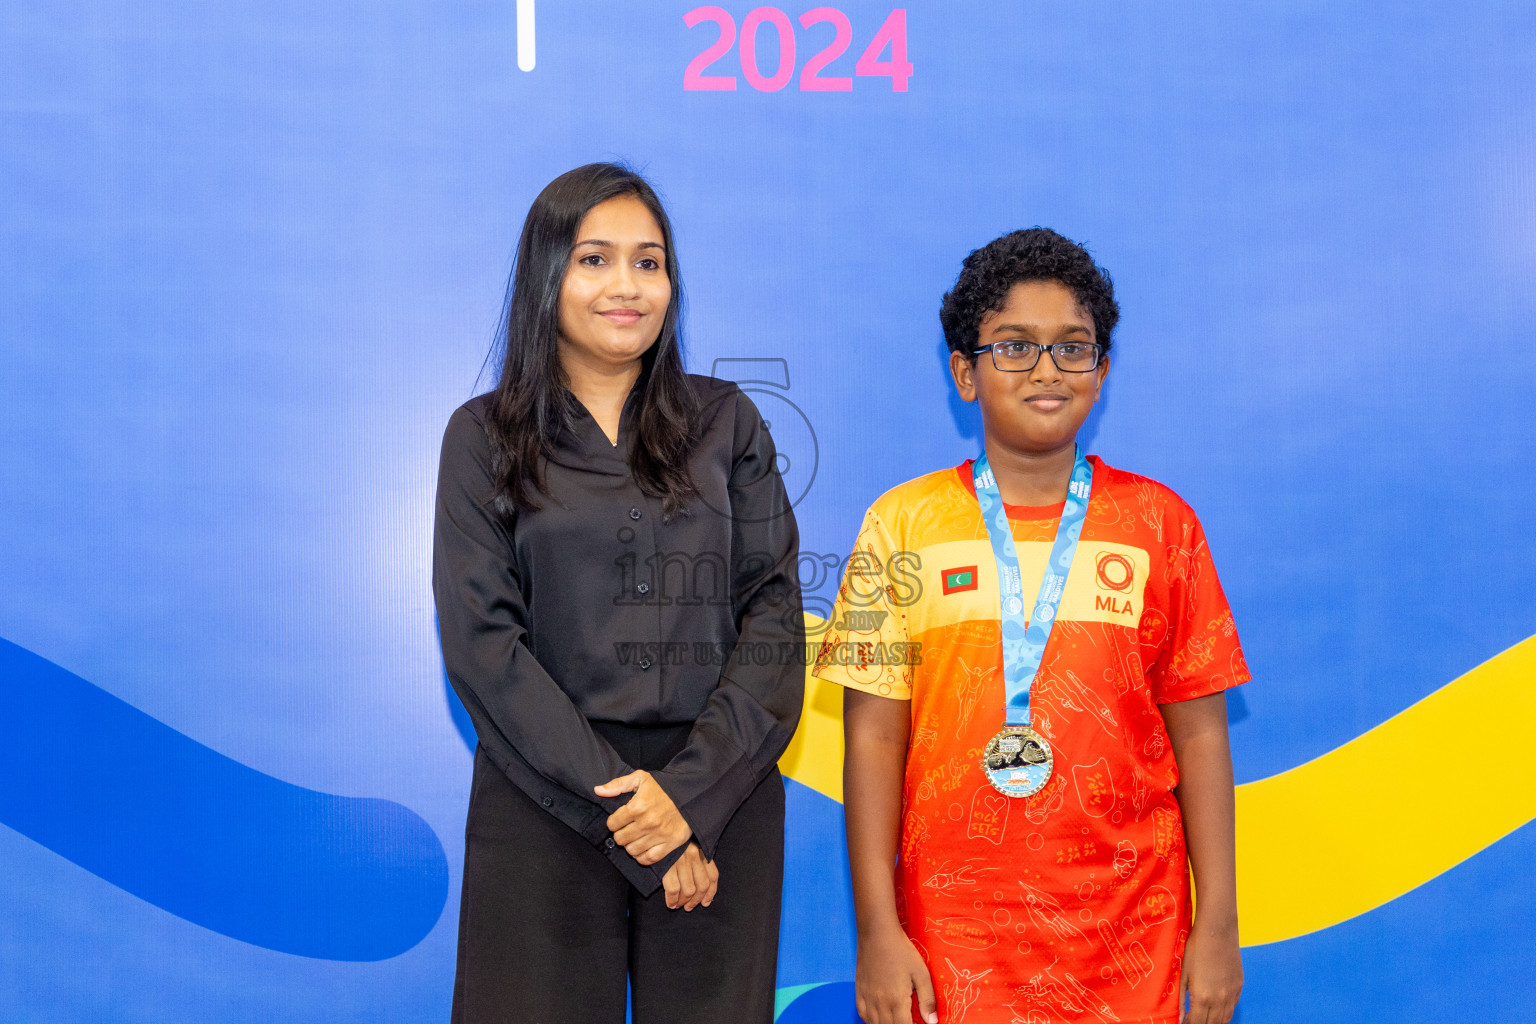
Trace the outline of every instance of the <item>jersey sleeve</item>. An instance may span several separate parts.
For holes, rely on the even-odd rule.
[[[1178,509],[1170,509],[1164,571],[1168,584],[1169,627],[1165,647],[1149,672],[1154,702],[1162,704],[1184,701],[1219,692],[1251,679],[1236,631],[1234,619],[1217,575],[1203,531],[1194,513],[1178,501]]]
[[[899,700],[911,700],[911,668],[916,656],[897,605],[896,590],[887,576],[899,549],[879,515],[872,508],[866,515],[848,562],[816,660],[812,675],[836,684]]]

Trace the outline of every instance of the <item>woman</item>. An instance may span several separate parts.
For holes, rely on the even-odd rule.
[[[467,825],[453,1021],[623,1022],[628,982],[635,1023],[772,1020],[782,870],[783,789],[775,764],[792,735],[802,706],[804,631],[796,569],[799,538],[765,423],[736,385],[684,372],[678,334],[681,291],[670,223],[651,186],[623,166],[591,163],[558,177],[537,197],[524,224],[508,302],[499,385],[455,411],[444,436],[436,507],[434,583],[446,669],[479,735]]]

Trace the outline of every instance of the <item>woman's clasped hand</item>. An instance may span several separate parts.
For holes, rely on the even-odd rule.
[[[697,845],[690,842],[692,830],[671,798],[648,771],[637,770],[594,788],[597,795],[609,798],[632,792],[631,799],[608,817],[606,824],[615,841],[640,863],[647,866],[658,863],[683,843],[689,844],[681,856],[668,870],[662,881],[668,908],[690,911],[700,905],[709,906],[717,890],[719,875],[717,867],[705,857]]]
[[[690,911],[699,906],[710,906],[718,890],[719,872],[714,862],[707,860],[696,843],[690,842],[682,855],[667,872],[662,882],[667,905],[670,909]]]
[[[641,864],[649,866],[658,862],[692,836],[692,830],[672,800],[647,770],[637,770],[594,788],[597,795],[607,798],[617,797],[625,793],[632,793],[630,800],[608,817],[606,824],[616,841]]]

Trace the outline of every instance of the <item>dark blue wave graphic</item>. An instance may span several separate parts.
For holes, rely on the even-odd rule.
[[[444,849],[429,824],[407,808],[387,800],[340,797],[297,787],[247,767],[187,737],[77,676],[14,644],[0,640],[0,821],[114,885],[194,924],[255,945],[301,956],[342,961],[377,961],[398,955],[419,943],[433,929],[446,903],[449,875]]]

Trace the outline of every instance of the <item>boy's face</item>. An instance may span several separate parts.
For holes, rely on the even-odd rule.
[[[1092,372],[1065,372],[1058,369],[1053,358],[1042,352],[1034,368],[1024,371],[999,371],[987,352],[972,360],[960,353],[951,353],[951,371],[962,399],[978,402],[988,439],[1020,453],[1045,454],[1072,442],[1099,395],[1110,362],[1105,356]],[[1091,316],[1082,308],[1070,290],[1058,281],[1029,281],[1013,285],[1002,308],[986,317],[980,325],[978,345],[1019,340],[1045,345],[1063,341],[1097,341]]]

